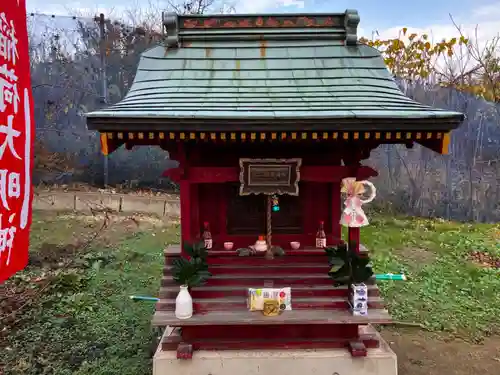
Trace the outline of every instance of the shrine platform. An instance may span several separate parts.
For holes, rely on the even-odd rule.
[[[197,350],[190,361],[178,361],[175,351],[163,349],[162,344],[159,345],[153,359],[153,375],[204,375],[208,374],[227,375],[237,374],[241,375],[276,374],[301,375],[311,373],[318,375],[397,375],[397,359],[395,354],[389,346],[371,326],[367,326],[362,334],[373,335],[379,343],[378,347],[369,349],[365,357],[353,359],[345,349],[323,349],[319,348],[306,350],[287,348],[287,350],[264,350],[260,349],[230,350]],[[175,329],[167,329],[161,342],[165,342]]]
[[[284,256],[269,260],[262,256],[239,257],[234,251],[210,251],[207,260],[212,275],[204,286],[192,288],[191,295],[193,299],[194,315],[190,319],[180,320],[175,317],[175,299],[180,289],[171,276],[171,260],[181,256],[180,245],[172,245],[165,250],[165,266],[159,296],[152,324],[159,327],[172,327],[170,334],[164,337],[160,345],[163,351],[177,351],[178,358],[191,358],[194,351],[212,350],[325,349],[342,349],[353,356],[367,356],[367,349],[374,349],[380,346],[378,334],[364,332],[364,328],[371,323],[385,324],[391,321],[374,278],[368,281],[368,302],[369,312],[367,316],[354,316],[349,312],[348,286],[334,286],[328,274],[328,258],[323,250],[311,249],[288,251]],[[254,287],[291,287],[292,311],[286,311],[275,317],[264,317],[261,312],[249,312],[247,305],[247,289]]]

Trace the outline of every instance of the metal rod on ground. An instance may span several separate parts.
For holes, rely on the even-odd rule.
[[[107,96],[108,98],[107,90],[108,86],[107,83],[106,60],[106,39],[105,22],[105,18],[102,12],[99,17],[100,49],[100,75],[102,87],[101,96],[101,104],[107,104]],[[106,188],[109,182],[108,165],[108,155],[104,155],[103,163],[104,171],[104,187]]]

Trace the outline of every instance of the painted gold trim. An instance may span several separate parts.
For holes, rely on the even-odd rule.
[[[209,139],[213,141],[243,141],[247,140],[258,141],[267,141],[277,142],[288,139],[295,140],[363,140],[394,141],[396,140],[400,142],[426,140],[444,140],[447,133],[441,132],[411,132],[395,131],[391,132],[369,131],[312,132],[305,131],[301,132],[204,132],[151,132],[105,132],[101,133],[108,140],[132,140],[136,139],[161,140],[167,138],[171,140],[181,140],[190,141],[205,140]]]
[[[108,136],[106,133],[102,133],[100,134],[101,148],[101,152],[102,154],[107,156],[109,154],[108,143]]]
[[[441,144],[441,154],[446,155],[450,154],[449,153],[449,147],[451,140],[450,132],[446,132],[445,134],[444,132],[443,138]]]

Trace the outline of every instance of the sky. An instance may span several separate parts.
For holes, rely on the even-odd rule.
[[[458,34],[450,18],[450,14],[467,36],[474,36],[478,24],[477,35],[479,40],[485,41],[497,35],[500,31],[500,0],[424,0],[414,1],[388,0],[382,1],[366,0],[228,0],[235,8],[238,13],[264,13],[268,12],[279,13],[330,12],[342,12],[347,8],[357,9],[361,18],[358,34],[370,38],[375,31],[383,38],[398,36],[398,31],[405,27],[412,31],[429,33],[435,41],[445,38],[450,38]],[[58,15],[84,14],[88,15],[100,12],[116,15],[122,12],[136,8],[139,3],[146,7],[149,1],[127,0],[86,0],[82,2],[63,0],[27,0],[28,12],[46,13]],[[154,0],[154,4],[161,9],[163,0]]]

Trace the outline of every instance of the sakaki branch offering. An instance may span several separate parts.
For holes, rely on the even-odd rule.
[[[24,268],[28,260],[29,232],[31,221],[31,205],[32,201],[31,174],[33,162],[33,140],[34,124],[32,119],[33,107],[31,87],[25,0],[6,0],[2,5],[0,12],[0,282],[4,281],[18,271]]]

